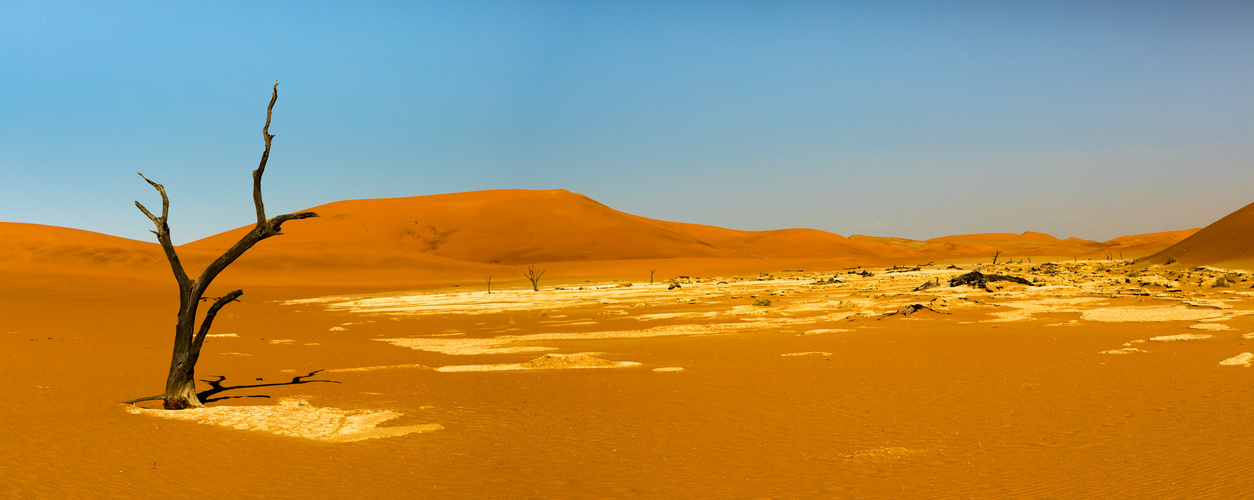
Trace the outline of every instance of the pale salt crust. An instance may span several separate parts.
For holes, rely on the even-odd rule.
[[[1103,299],[1078,297],[1074,298],[1049,298],[1033,300],[1021,300],[1013,302],[999,302],[994,305],[1011,308],[1013,310],[993,312],[994,319],[984,320],[980,322],[1008,322],[1030,320],[1037,314],[1048,313],[1081,313],[1089,309],[1081,307],[1103,304]]]
[[[490,295],[484,292],[420,292],[328,297],[287,301],[287,304],[318,304],[355,313],[396,315],[469,314],[510,311],[545,311],[549,319],[566,317],[550,311],[579,307],[600,309],[624,315],[627,308],[647,307],[651,304],[697,303],[710,299],[769,297],[776,303],[768,307],[738,305],[723,311],[702,311],[635,315],[631,319],[641,322],[659,320],[714,320],[735,317],[740,323],[723,322],[579,333],[547,333],[527,335],[505,335],[483,339],[438,339],[431,335],[410,338],[378,339],[395,345],[444,354],[467,355],[552,351],[558,349],[534,344],[575,340],[737,333],[741,331],[806,325],[861,316],[872,317],[881,314],[869,306],[893,310],[918,300],[911,297],[923,294],[936,296],[928,304],[934,308],[981,307],[1003,307],[987,321],[1000,322],[1029,320],[1042,313],[1078,312],[1084,320],[1103,322],[1192,321],[1222,321],[1246,312],[1226,309],[1226,315],[1214,309],[1232,307],[1221,302],[1204,299],[1190,299],[1192,306],[1101,307],[1107,299],[1082,296],[1090,293],[1110,297],[1130,293],[1143,296],[1146,290],[1125,284],[1121,278],[1098,278],[1082,276],[1055,278],[1040,275],[1041,287],[1018,287],[992,294],[966,287],[935,287],[913,293],[920,279],[948,278],[963,273],[928,269],[920,272],[880,273],[868,279],[853,275],[841,275],[842,284],[816,284],[809,280],[824,278],[817,273],[802,279],[743,280],[734,278],[724,282],[683,283],[680,289],[668,290],[668,283],[622,285],[608,284],[541,290],[503,290]],[[790,293],[816,289],[871,287],[880,292],[868,299],[844,297],[822,300],[788,300]],[[601,323],[589,321],[552,322],[553,326],[591,326]],[[967,295],[1001,300],[995,304],[978,304],[967,299]],[[1102,263],[1080,262],[1085,272]],[[1146,284],[1158,278],[1144,275],[1137,280]],[[1078,325],[1076,320],[1049,326]],[[504,327],[498,333],[518,330]],[[813,329],[799,335],[819,332]],[[786,316],[818,314],[806,317]]]
[[[722,299],[731,296],[749,298],[755,295],[777,301],[786,301],[788,294],[813,289],[816,275],[805,279],[739,280],[720,282],[683,283],[680,289],[668,290],[669,283],[636,283],[629,286],[614,284],[589,285],[577,288],[563,287],[558,289],[494,291],[491,295],[484,292],[412,292],[360,295],[333,296],[283,301],[286,305],[320,304],[328,308],[357,313],[398,315],[449,314],[473,314],[502,312],[559,310],[569,308],[602,308],[599,306],[620,304],[624,307],[639,307],[654,303],[696,303],[709,298]],[[733,313],[741,314],[764,314],[770,311],[798,313],[848,308],[834,301],[800,301],[779,306],[763,307],[744,306]],[[695,313],[695,317],[682,312],[680,317],[667,315],[644,315],[643,319],[707,317],[709,313]],[[918,274],[950,276],[957,273],[932,271]],[[905,279],[904,292],[918,284]],[[879,277],[865,281],[897,281],[895,277],[885,279]],[[857,281],[863,278],[845,276],[842,280]]]
[[[1199,324],[1190,325],[1189,328],[1191,329],[1211,331],[1219,331],[1228,330],[1231,328],[1228,326],[1223,324],[1213,323],[1197,323]]]
[[[1180,341],[1197,340],[1212,338],[1212,335],[1206,334],[1187,334],[1181,334],[1165,336],[1152,337],[1147,340],[1151,341],[1166,342]]]
[[[322,370],[322,373],[360,372],[381,370],[394,369],[430,369],[430,367],[419,364],[398,364],[396,365],[384,365],[364,367],[344,368],[330,369]],[[293,370],[284,370],[285,373],[297,373]]]
[[[372,339],[390,343],[397,346],[450,355],[474,355],[550,351],[558,349],[554,347],[516,345],[534,342],[556,342],[574,340],[610,339],[722,334],[776,327],[810,324],[822,321],[834,321],[849,317],[851,313],[843,312],[811,318],[751,318],[755,321],[731,323],[718,323],[699,325],[670,325],[637,330],[627,330],[575,333],[549,333],[499,336],[492,338],[431,338],[425,337]]]
[[[1250,367],[1254,359],[1254,353],[1246,352],[1230,358],[1229,358],[1219,362],[1220,365],[1229,366],[1239,366]]]
[[[811,351],[806,352],[802,352],[786,353],[779,355],[785,357],[806,356],[811,355],[826,356],[830,356],[833,354],[829,352]]]
[[[653,372],[665,373],[672,372],[677,372],[685,370],[683,367],[660,367],[652,369]]]
[[[1238,317],[1254,315],[1254,310],[1230,310],[1224,312],[1224,315],[1220,317],[1200,320],[1198,322],[1212,322],[1227,321]]]
[[[225,338],[240,337],[234,333],[224,333],[222,334],[207,334],[206,337],[213,338]]]
[[[1103,351],[1098,352],[1104,354],[1121,354],[1142,353],[1147,352],[1140,349],[1132,347],[1127,347],[1129,348],[1125,348]]]
[[[1195,309],[1182,306],[1148,306],[1146,307],[1119,307],[1091,309],[1081,313],[1081,318],[1088,321],[1105,322],[1154,322],[1177,321],[1193,321],[1224,316],[1223,313],[1213,310]]]
[[[717,317],[721,313],[715,312],[690,312],[688,313],[658,313],[638,315],[635,319],[642,321],[665,320],[672,319],[705,319]]]
[[[439,372],[475,372],[498,371],[540,370],[622,368],[640,366],[639,362],[617,362],[603,359],[595,356],[591,353],[576,353],[567,355],[552,353],[525,363],[511,364],[477,365],[457,365],[434,368]]]
[[[328,407],[318,408],[312,406],[302,398],[283,398],[276,406],[221,406],[176,410],[147,409],[134,406],[126,407],[129,413],[222,426],[236,429],[266,432],[278,435],[330,442],[349,442],[435,431],[444,428],[438,423],[390,427],[377,427],[381,423],[400,417],[401,413],[390,411],[344,410]]]
[[[414,293],[356,296],[339,296],[292,300],[282,302],[289,305],[310,304],[322,304],[331,309],[338,309],[359,313],[410,315],[435,314],[473,314],[516,311],[551,310],[579,307],[599,307],[607,301],[614,303],[632,303],[652,300],[669,303],[680,301],[701,300],[705,295],[685,292],[684,288],[709,288],[711,284],[685,284],[678,290],[668,290],[669,283],[635,284],[630,287],[618,287],[614,285],[588,286],[583,289],[505,290],[492,292],[428,293],[420,292]],[[794,280],[773,280],[769,281],[742,281],[716,285],[725,288],[761,290],[768,294],[771,288],[785,289],[798,288],[801,282]],[[744,291],[746,295],[754,292]]]
[[[798,336],[802,336],[823,334],[845,332],[851,331],[847,329],[811,329],[798,334]]]

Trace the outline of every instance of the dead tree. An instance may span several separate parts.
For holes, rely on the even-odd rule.
[[[242,290],[235,290],[218,297],[204,297],[210,284],[223,270],[261,240],[281,234],[281,225],[288,220],[318,217],[313,211],[280,215],[268,220],[264,212],[261,184],[274,136],[268,132],[273,107],[277,98],[277,81],[268,107],[263,133],[265,147],[258,168],[252,172],[253,182],[253,198],[257,218],[256,225],[235,244],[205,268],[198,278],[192,280],[184,269],[171,239],[168,223],[169,199],[162,185],[140,176],[157,190],[162,199],[161,216],[156,216],[139,202],[134,203],[158,228],[154,231],[170,264],[179,288],[180,302],[172,357],[164,394],[128,401],[130,403],[147,400],[163,399],[165,409],[180,409],[203,406],[198,397],[195,386],[194,369],[213,321],[220,309],[243,294]],[[213,300],[197,329],[196,322],[200,302]]]
[[[533,291],[538,291],[538,284],[540,279],[546,271],[540,269],[533,266],[528,266],[527,272],[523,274],[531,283],[533,287]]]

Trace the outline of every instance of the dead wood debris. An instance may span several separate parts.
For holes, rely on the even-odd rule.
[[[984,274],[978,271],[973,271],[957,277],[950,280],[950,286],[953,287],[965,285],[969,285],[975,288],[982,288],[988,291],[991,291],[988,286],[989,283],[999,281],[1007,281],[1021,284],[1029,286],[1035,286],[1031,282],[1023,278],[1008,275]]]
[[[890,312],[884,314],[880,319],[886,318],[900,313],[903,316],[909,316],[914,313],[924,309],[941,314],[949,314],[947,313],[943,313],[925,305],[916,303],[905,306],[897,310]]]

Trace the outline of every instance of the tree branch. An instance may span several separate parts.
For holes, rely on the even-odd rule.
[[[236,301],[243,294],[242,290],[235,290],[217,298],[207,311],[192,345],[191,352],[193,357],[198,357],[199,352],[204,341],[219,310],[227,304]],[[206,297],[200,300],[206,300],[210,298]]]
[[[263,136],[265,140],[265,148],[258,168],[252,172],[254,184],[253,194],[258,220],[253,230],[247,233],[220,257],[208,265],[195,284],[202,292],[217,275],[255,244],[269,237],[281,234],[281,225],[288,220],[317,217],[317,213],[307,212],[280,215],[267,221],[265,217],[261,186],[262,177],[267,163],[273,137],[267,130],[271,121],[273,107],[277,100],[277,81],[272,91],[272,98],[267,109],[266,123],[263,127]]]
[[[176,252],[170,236],[168,223],[169,199],[163,185],[156,183],[145,177],[141,172],[137,174],[156,189],[162,198],[162,214],[159,218],[155,216],[143,205],[139,201],[135,201],[136,206],[156,225],[157,230],[153,231],[157,236],[178,283],[182,287],[188,287],[190,279],[186,273]]]
[[[284,214],[271,219],[267,224],[267,237],[281,234],[281,225],[288,220],[294,220],[319,217],[317,213],[311,212],[299,212],[301,213]]]
[[[268,159],[271,147],[271,141],[274,136],[268,133],[268,129],[271,119],[273,106],[277,100],[277,88],[278,82],[276,81],[272,93],[272,98],[267,109],[267,116],[265,124],[263,127],[263,137],[265,145],[265,149],[263,153],[258,167],[253,173],[254,188],[253,195],[257,218],[257,227],[260,228],[264,226],[266,222],[264,207],[262,197],[261,182]]]
[[[157,400],[164,399],[165,395],[161,394],[159,395],[151,396],[134,399],[121,402],[117,404],[133,404],[139,402],[153,400]]]

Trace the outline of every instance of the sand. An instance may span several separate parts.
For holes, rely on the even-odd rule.
[[[222,276],[214,289],[243,286],[243,300],[222,310],[196,370],[205,408],[174,412],[116,402],[156,393],[163,385],[178,297],[153,245],[81,234],[5,226],[21,244],[0,267],[0,425],[7,432],[0,453],[0,497],[491,498],[914,498],[1241,497],[1254,487],[1254,443],[1246,436],[1254,395],[1248,372],[1254,305],[1248,274],[1224,287],[1211,286],[1233,270],[1084,259],[1121,247],[1128,254],[1165,248],[1191,232],[1085,243],[1037,233],[963,236],[926,242],[828,235],[810,231],[740,232],[627,217],[569,193],[546,193],[554,222],[514,252],[481,236],[513,225],[462,213],[502,214],[493,194],[381,203],[376,223],[348,202],[325,211],[321,228],[301,235],[299,220]],[[975,268],[1026,277],[1040,286],[948,287],[948,279]],[[553,257],[539,293],[526,287],[515,263]],[[190,264],[213,256],[213,239],[184,247]],[[567,217],[603,217],[609,223],[577,225],[578,237],[561,232]],[[1015,263],[991,266],[989,248],[1003,248]],[[417,209],[446,212],[447,219],[411,219]],[[610,237],[629,228],[642,236],[638,245]],[[1076,252],[1078,259],[1046,259],[1049,252]],[[887,316],[915,303],[932,309]],[[490,296],[483,277],[496,274]],[[523,192],[517,202],[544,201]]]
[[[482,291],[449,289],[369,293],[379,300],[366,303],[308,288],[250,289],[249,299],[226,310],[218,326],[236,336],[210,338],[198,372],[224,389],[206,397],[208,409],[183,412],[141,409],[114,403],[158,390],[165,369],[172,298],[164,286],[117,288],[108,283],[6,293],[1,382],[12,389],[0,419],[15,432],[0,454],[7,496],[170,495],[204,474],[230,476],[231,482],[198,482],[193,491],[203,495],[290,497],[329,494],[384,498],[406,489],[446,498],[537,496],[740,497],[768,494],[789,497],[896,497],[902,493],[937,498],[1016,496],[1240,494],[1254,471],[1243,458],[1254,451],[1240,435],[1253,393],[1227,360],[1241,368],[1241,331],[1252,327],[1245,298],[1223,298],[1233,310],[1193,307],[1142,296],[1119,296],[1117,286],[1077,272],[1076,283],[1024,288],[1013,295],[947,287],[911,292],[943,269],[935,269],[901,278],[880,269],[842,284],[822,284],[809,272],[695,281],[668,292],[641,282],[562,283],[563,290],[502,290],[507,307],[483,310]],[[1180,311],[1222,317],[1237,333],[1214,329],[1205,341],[1153,343],[1154,348],[1116,347],[1132,340],[1185,335],[1196,322],[1178,319]],[[101,324],[56,312],[66,307],[131,319]],[[932,304],[950,314],[881,316],[912,303]],[[1107,322],[1084,319],[1091,311],[1118,311],[1141,322]],[[777,300],[771,307],[752,306],[753,294]],[[995,321],[1006,311],[1029,311],[1015,321]],[[1212,297],[1217,293],[1201,286],[1187,292]],[[456,311],[460,298],[478,314]],[[1093,355],[1110,349],[1134,356]],[[1030,274],[1026,265],[1005,272]]]

